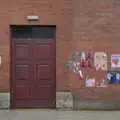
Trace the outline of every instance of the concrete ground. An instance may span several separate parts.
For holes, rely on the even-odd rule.
[[[28,110],[24,109],[26,110],[0,110],[0,120],[120,120],[120,111],[63,111],[47,110],[41,110],[37,109],[33,110],[33,109]]]

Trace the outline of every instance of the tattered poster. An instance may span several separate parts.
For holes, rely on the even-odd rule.
[[[108,70],[107,69],[107,54],[104,52],[96,52],[94,55],[94,65],[96,69],[96,70],[100,70],[100,69],[104,71]]]

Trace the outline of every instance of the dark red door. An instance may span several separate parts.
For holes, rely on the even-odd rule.
[[[53,27],[48,27],[28,26],[30,27],[24,26],[13,26],[12,29],[12,106],[13,108],[30,107],[55,107],[55,102],[56,96],[55,91],[56,93],[55,84],[56,79],[55,75],[56,71],[55,70],[55,42],[55,28]]]

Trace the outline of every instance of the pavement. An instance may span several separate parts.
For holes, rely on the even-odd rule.
[[[0,120],[120,120],[120,111],[63,111],[49,110],[33,109],[27,110],[29,109],[25,109],[21,110],[0,110]]]

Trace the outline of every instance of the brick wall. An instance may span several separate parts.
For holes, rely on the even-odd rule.
[[[64,64],[67,60],[69,56],[71,56],[73,52],[77,50],[86,51],[90,49],[93,51],[106,51],[110,53],[120,53],[119,45],[120,33],[119,35],[120,27],[119,13],[120,7],[120,0],[19,0],[11,0],[9,3],[8,0],[5,0],[0,3],[0,54],[2,57],[2,64],[0,67],[0,90],[9,91],[10,85],[10,32],[9,25],[14,24],[19,24],[17,25],[26,24],[30,24],[26,20],[26,15],[36,15],[40,16],[40,23],[36,23],[34,24],[47,25],[56,25],[57,29],[56,38],[56,71],[57,81],[56,79],[57,86],[57,90],[66,90],[71,89],[74,95],[79,99],[83,98],[88,99],[103,99],[105,95],[111,93],[112,98],[118,99],[119,90],[120,86],[111,86],[107,88],[103,89],[95,89],[92,92],[87,89],[80,89],[80,82],[76,76],[72,75],[65,70]],[[111,88],[111,92],[107,93],[103,95],[104,91],[110,91]],[[100,97],[96,96],[100,93]],[[104,99],[108,99],[108,97]]]
[[[57,78],[57,89],[59,90],[64,89],[68,89],[68,82],[69,78],[66,74],[66,72],[64,69],[64,63],[67,59],[71,52],[71,47],[72,43],[70,42],[72,39],[72,0],[24,0],[15,0],[7,1],[9,0],[5,0],[0,2],[0,27],[1,25],[0,34],[0,54],[2,57],[2,64],[0,67],[0,90],[3,91],[9,91],[10,85],[10,31],[9,27],[12,23],[13,25],[15,24],[19,25],[24,24],[29,24],[26,20],[26,16],[29,15],[38,15],[40,18],[40,23],[35,23],[33,24],[48,25],[56,25],[57,29],[56,42],[56,52],[57,72],[56,70]]]
[[[73,51],[79,50],[84,51],[91,50],[94,52],[106,52],[110,54],[114,53],[115,54],[119,54],[120,52],[120,46],[119,48],[120,40],[120,12],[119,14],[120,6],[120,1],[118,0],[75,0],[73,4],[73,42],[72,44],[74,49]],[[81,89],[80,86],[81,81],[73,74],[72,76],[71,74],[71,85],[73,93],[76,97],[76,99],[85,100],[120,100],[119,91],[120,86],[118,85],[111,85],[110,84],[108,88],[103,88],[89,89],[87,88]],[[104,77],[105,77],[105,73],[101,73],[97,74],[98,79],[99,78],[103,76]]]

